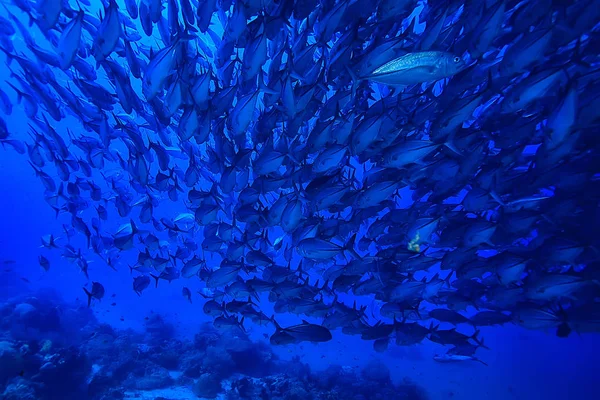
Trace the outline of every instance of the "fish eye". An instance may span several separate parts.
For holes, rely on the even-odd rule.
[[[461,62],[459,61],[461,60],[460,57],[456,56],[455,56],[453,60],[455,63]]]

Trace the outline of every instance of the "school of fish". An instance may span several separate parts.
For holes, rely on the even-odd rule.
[[[213,318],[216,328],[244,333],[250,323],[272,327],[271,344],[330,341],[335,330],[373,342],[375,351],[385,351],[391,342],[405,347],[428,340],[452,347],[436,361],[476,360],[475,351],[484,344],[479,327],[513,323],[529,329],[553,329],[557,336],[600,331],[600,29],[600,3],[595,0],[278,0],[11,0],[0,13],[0,48],[9,77],[0,87],[0,143],[4,150],[24,154],[45,190],[45,199],[65,228],[42,238],[41,268],[51,269],[48,252],[57,251],[94,282],[85,292],[89,305],[102,298],[112,270],[131,269],[133,290],[142,297],[165,281],[186,280],[182,295]],[[297,314],[298,325],[279,326],[277,314]],[[17,106],[28,116],[26,122],[9,120]],[[264,303],[271,303],[276,315],[265,315]]]

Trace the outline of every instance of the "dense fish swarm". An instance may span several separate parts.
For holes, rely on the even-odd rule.
[[[27,125],[0,121],[0,145],[25,155],[46,191],[45,197],[66,230],[43,238],[41,243],[88,273],[89,261],[101,259],[112,269],[132,269],[133,290],[141,296],[162,281],[187,280],[182,295],[196,306],[197,291],[204,297],[203,312],[214,317],[215,328],[243,332],[250,323],[273,326],[273,345],[331,341],[333,329],[371,341],[376,351],[385,351],[391,339],[398,345],[413,345],[426,339],[452,347],[438,362],[476,360],[474,352],[482,343],[477,327],[515,323],[530,329],[555,328],[559,337],[600,328],[599,219],[600,85],[598,71],[600,4],[594,0],[455,1],[371,0],[148,0],[102,1],[16,0],[5,5],[0,25],[0,42],[11,77],[0,88],[2,111],[7,116],[20,106],[28,117]],[[96,267],[86,294],[90,305],[105,295],[102,282],[112,271]],[[298,325],[282,326],[275,320],[280,313],[298,314]],[[438,327],[440,322],[476,327],[468,333]],[[44,269],[52,268],[45,252],[38,257]],[[265,315],[264,303],[272,302],[276,315]]]

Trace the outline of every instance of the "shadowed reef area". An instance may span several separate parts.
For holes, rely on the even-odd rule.
[[[411,384],[397,385],[391,382],[389,370],[382,362],[372,361],[359,370],[346,366],[332,365],[326,370],[315,373],[297,357],[290,361],[281,360],[265,342],[253,342],[245,336],[224,335],[209,324],[201,325],[193,339],[181,340],[176,337],[174,327],[157,314],[146,320],[145,332],[130,330],[119,330],[98,321],[90,309],[63,302],[53,291],[41,291],[37,293],[15,297],[0,304],[0,386],[3,390],[0,399],[7,400],[89,399],[94,400],[147,399],[168,400],[198,398],[233,400],[250,399],[296,400],[379,399],[426,399],[423,389]]]

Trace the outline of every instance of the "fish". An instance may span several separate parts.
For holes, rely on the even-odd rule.
[[[441,322],[448,322],[453,324],[468,323],[470,322],[470,319],[457,312],[452,310],[440,309],[435,309],[428,312],[429,317],[433,318]]]
[[[94,42],[94,56],[97,62],[104,60],[113,52],[119,40],[122,33],[121,23],[117,3],[113,0],[109,0],[108,5],[104,11],[104,17],[98,29],[96,38]]]
[[[512,315],[508,315],[500,312],[492,311],[482,311],[470,317],[469,321],[472,325],[476,327],[480,326],[501,325],[512,321],[513,319]]]
[[[197,275],[199,271],[204,265],[204,260],[195,257],[185,263],[181,270],[181,276],[185,278],[189,278]]]
[[[97,282],[92,282],[92,287],[91,291],[87,289],[84,287],[83,289],[87,296],[87,306],[90,307],[92,299],[100,300],[104,297],[105,291],[103,285]]]
[[[433,356],[433,360],[437,362],[444,363],[448,363],[468,361],[474,361],[479,362],[488,367],[488,364],[481,360],[473,356],[460,355],[456,354],[437,354]]]
[[[225,330],[234,332],[240,334],[245,334],[246,332],[243,324],[244,322],[244,316],[239,320],[234,316],[229,316],[226,314],[218,316],[214,319],[213,324],[217,329]]]
[[[298,245],[298,251],[303,257],[320,260],[321,259],[330,259],[333,257],[346,251],[354,254],[354,248],[355,235],[343,246],[341,246],[328,241],[316,238],[308,238],[301,241]]]
[[[70,20],[61,33],[57,48],[57,54],[60,60],[60,68],[66,70],[70,68],[73,63],[79,49],[81,41],[82,27],[85,15],[84,10],[79,10],[75,17]]]
[[[301,324],[283,328],[277,324],[275,320],[273,319],[276,328],[276,332],[269,339],[271,344],[276,345],[283,345],[293,343],[297,343],[305,341],[316,342],[326,342],[332,340],[331,332],[326,328],[322,326],[310,323],[305,321]]]
[[[438,51],[425,51],[419,52],[408,53],[386,63],[377,68],[363,78],[376,82],[393,85],[409,85],[434,81],[453,76],[465,68],[465,63],[463,59],[450,53]]]
[[[39,256],[38,257],[38,261],[40,265],[44,270],[44,271],[48,271],[50,268],[50,263],[48,259],[42,255],[41,255]]]
[[[182,293],[183,297],[187,299],[190,303],[191,305],[192,303],[191,292],[189,288],[185,287],[183,288],[182,289]]]
[[[144,275],[140,275],[142,276],[135,277],[133,282],[133,286],[134,292],[140,296],[141,296],[142,292],[149,286],[151,281],[149,276]]]

